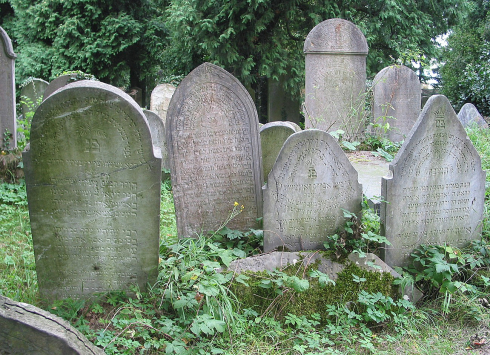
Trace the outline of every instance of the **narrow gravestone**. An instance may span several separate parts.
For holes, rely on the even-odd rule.
[[[87,340],[85,336],[63,319],[39,308],[25,303],[16,302],[0,295],[0,354],[4,355],[23,355],[27,354],[32,355],[104,355],[104,351],[96,347]]]
[[[16,123],[15,82],[15,68],[14,64],[16,56],[14,52],[10,38],[1,26],[0,29],[0,111],[0,148],[15,148],[17,145]],[[8,141],[5,141],[5,136],[8,131]]]
[[[209,63],[205,63],[195,69],[181,82],[172,98],[167,115],[167,141],[178,231],[179,237],[195,237],[197,232],[217,230],[229,216],[235,202],[244,206],[243,211],[228,224],[230,229],[245,230],[257,227],[257,218],[261,217],[262,209],[261,183],[262,179],[261,154],[258,130],[258,120],[255,106],[246,89],[236,78],[221,68]]]
[[[260,133],[262,156],[263,176],[266,181],[267,177],[272,168],[281,149],[284,143],[290,135],[296,133],[295,128],[287,122],[271,122],[266,124],[260,128]]]
[[[320,130],[306,130],[290,136],[285,143],[268,177],[268,181],[264,188],[264,251],[268,252],[278,248],[290,251],[295,251],[315,249],[322,249],[327,236],[334,234],[336,230],[345,224],[342,208],[357,214],[361,211],[362,188],[358,181],[357,173],[334,138],[324,131]]]
[[[151,94],[150,103],[150,110],[156,113],[161,119],[164,123],[166,120],[166,116],[170,101],[175,91],[175,87],[170,84],[161,84],[156,86],[153,90]]]
[[[115,290],[130,290],[131,285],[138,285],[143,291],[147,284],[156,281],[158,263],[161,162],[158,148],[154,151],[148,126],[142,111],[128,95],[113,86],[94,81],[79,81],[68,85],[56,92],[43,102],[36,112],[32,122],[30,150],[23,154],[30,216],[38,282],[41,298],[48,301],[64,298],[87,298],[94,293]]]
[[[166,142],[166,138],[164,122],[160,118],[155,112],[148,110],[144,109],[143,111],[147,119],[151,134],[152,138],[153,145],[157,147],[161,150],[162,160],[162,170],[169,170],[169,165],[167,149]]]
[[[36,110],[43,98],[44,92],[49,84],[47,81],[40,79],[35,78],[31,78],[21,89],[21,102],[22,112],[25,117],[28,112],[33,112]]]
[[[67,74],[59,76],[49,83],[44,92],[43,100],[45,100],[53,93],[57,90],[66,85],[77,80],[77,76],[76,72],[71,74]]]
[[[414,249],[422,244],[448,245],[461,247],[480,236],[485,190],[485,174],[482,170],[480,157],[465,132],[447,98],[441,95],[437,95],[430,98],[402,147],[389,167],[391,178],[382,178],[382,195],[386,201],[381,208],[382,227],[385,235],[392,245],[385,249],[385,262],[391,266],[405,266],[409,264],[409,258]]]
[[[361,31],[351,22],[341,19],[330,19],[320,23],[312,29],[305,40],[304,51],[306,55],[305,62],[306,67],[305,74],[305,105],[306,109],[305,122],[305,128],[316,128],[331,131],[341,129],[345,131],[345,138],[354,137],[360,133],[364,125],[361,115],[364,104],[364,96],[366,77],[366,57],[368,53],[367,41]]]
[[[484,128],[488,128],[488,125],[482,116],[474,105],[470,103],[466,103],[461,109],[458,114],[458,118],[464,127],[477,123],[476,124],[480,127]]]
[[[386,137],[392,141],[397,142],[404,140],[406,135],[410,132],[420,113],[421,99],[421,86],[417,75],[414,71],[403,65],[394,65],[383,69],[374,77],[374,102],[373,109],[374,123],[380,127],[376,128],[375,132]],[[389,127],[385,134],[384,128],[386,128],[388,123]]]
[[[271,79],[268,80],[268,101],[267,105],[268,111],[268,122],[279,121],[286,121],[299,122],[300,116],[300,101],[297,96],[293,98],[284,88],[284,82],[288,79],[287,75],[280,76],[278,81]]]

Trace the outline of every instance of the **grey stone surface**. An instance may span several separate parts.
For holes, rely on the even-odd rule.
[[[267,180],[268,175],[271,170],[284,143],[288,137],[296,132],[294,127],[288,123],[279,121],[277,122],[271,122],[266,124],[260,128],[260,134],[262,154],[263,174],[264,179]]]
[[[161,84],[156,86],[153,90],[151,94],[150,103],[150,110],[155,112],[161,118],[163,122],[165,122],[168,108],[172,97],[176,89],[173,85],[169,84]]]
[[[358,179],[363,188],[363,194],[369,199],[376,203],[380,202],[381,192],[381,179],[389,174],[389,164],[384,158],[373,156],[371,151],[364,152],[360,151],[347,154],[349,160],[358,173]]]
[[[292,125],[295,130],[295,132],[299,132],[303,130],[302,129],[296,122],[288,121],[284,121],[287,123],[291,125]]]
[[[482,170],[480,157],[465,132],[447,98],[441,95],[437,95],[430,98],[401,149],[389,166],[391,177],[382,179],[382,194],[387,202],[382,204],[381,209],[382,228],[386,237],[393,244],[385,249],[384,261],[391,266],[406,266],[409,262],[409,256],[416,247],[422,244],[447,244],[458,247],[465,246],[469,241],[480,237],[485,191],[485,174]]]
[[[21,101],[22,113],[24,116],[29,112],[34,112],[37,108],[44,95],[44,92],[49,84],[47,81],[41,79],[33,78],[28,83],[21,88]]]
[[[15,95],[15,61],[16,55],[13,50],[11,39],[1,26],[0,29],[0,148],[7,144],[4,141],[4,135],[6,131],[10,132],[10,138],[9,147],[13,148],[17,146]]]
[[[76,81],[77,74],[75,73],[71,73],[73,74],[68,74],[59,76],[49,83],[44,92],[43,99],[44,100],[45,100],[52,94],[57,90],[70,83]]]
[[[153,145],[160,148],[162,159],[162,170],[169,170],[169,163],[167,149],[165,127],[164,123],[161,119],[155,112],[149,110],[143,109],[143,111],[147,119],[151,134],[152,138]]]
[[[305,105],[306,109],[305,122],[305,128],[316,128],[330,131],[341,129],[346,132],[345,137],[348,138],[357,136],[365,126],[360,113],[363,106],[366,76],[366,57],[368,53],[367,41],[361,31],[351,22],[341,19],[330,19],[320,23],[312,29],[305,40],[304,51],[306,55],[305,62]]]
[[[344,225],[345,221],[342,208],[354,213],[359,213],[361,209],[362,188],[358,181],[357,171],[353,168],[343,151],[332,136],[321,130],[306,130],[291,135],[285,143],[268,178],[268,182],[264,187],[264,251],[268,252],[278,248],[283,248],[288,251],[295,251],[317,249],[322,249],[327,236],[335,233],[336,229]]]
[[[262,216],[262,206],[261,183],[263,182],[257,112],[248,92],[236,78],[221,68],[209,63],[205,63],[192,71],[181,83],[172,97],[167,115],[166,131],[178,231],[179,237],[193,237],[202,231],[216,231],[229,216],[235,202],[244,206],[243,211],[228,224],[230,229],[245,230],[257,227],[257,218]]]
[[[153,150],[150,131],[143,112],[127,94],[112,86],[94,81],[78,81],[64,87],[46,99],[37,110],[32,122],[30,149],[23,154],[31,225],[39,288],[42,299],[48,301],[64,298],[89,298],[93,293],[114,290],[129,290],[134,283],[144,290],[147,284],[156,281],[158,263],[161,160],[158,150]]]
[[[488,125],[478,110],[474,105],[470,103],[466,103],[461,109],[458,114],[458,118],[464,127],[466,127],[474,123],[483,128],[488,128]]]
[[[403,65],[393,65],[383,69],[374,77],[374,102],[373,109],[374,123],[384,126],[388,123],[390,127],[389,131],[385,135],[382,129],[377,129],[376,132],[380,135],[384,135],[393,142],[401,142],[410,131],[417,119],[420,113],[421,101],[421,85],[417,75],[414,71]]]
[[[278,81],[271,79],[268,80],[268,120],[269,122],[278,121],[286,121],[299,122],[300,116],[300,101],[299,96],[294,98],[284,89],[284,82],[289,78],[285,75],[280,76]]]
[[[82,334],[63,319],[39,308],[25,303],[16,302],[0,295],[0,354],[5,355],[86,355],[92,354],[97,355],[104,355],[104,351],[90,343]]]

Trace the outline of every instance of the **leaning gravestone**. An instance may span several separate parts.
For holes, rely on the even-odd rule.
[[[401,142],[410,131],[417,119],[420,113],[421,99],[421,86],[417,75],[414,71],[403,65],[394,65],[383,69],[374,77],[374,102],[373,109],[374,123],[383,126],[389,123],[389,129],[386,133],[386,137],[392,141]],[[382,129],[376,129],[377,133],[384,133]]]
[[[150,103],[150,110],[156,113],[161,119],[164,123],[166,120],[166,116],[170,101],[175,91],[175,87],[170,84],[161,84],[156,86],[153,90],[151,94]]]
[[[5,355],[82,355],[104,355],[104,351],[96,347],[87,340],[85,336],[63,319],[39,308],[25,303],[16,302],[0,295],[0,354]]]
[[[385,250],[385,262],[391,266],[405,266],[409,264],[409,258],[414,249],[422,244],[448,245],[461,247],[480,236],[485,190],[485,174],[482,170],[480,157],[465,132],[447,98],[441,95],[437,95],[430,98],[402,147],[389,167],[391,178],[382,178],[382,195],[386,201],[381,207],[381,217],[384,234],[391,243]]]
[[[40,105],[32,121],[30,150],[23,154],[33,242],[40,294],[44,301],[65,298],[86,298],[95,293],[113,290],[129,290],[132,284],[145,290],[147,283],[156,281],[158,263],[161,162],[158,149],[154,152],[149,129],[142,111],[130,97],[115,87],[95,81],[79,81],[68,85],[53,94]]]
[[[169,170],[168,153],[167,154],[166,138],[164,122],[160,118],[155,112],[148,110],[144,109],[143,111],[147,119],[151,134],[152,138],[153,145],[157,147],[161,150],[162,160],[162,170]]]
[[[0,29],[0,148],[14,148],[17,146],[15,98],[15,83],[14,64],[16,56],[14,52],[10,38],[1,26]],[[9,134],[9,142],[4,141],[4,135],[8,132]]]
[[[268,252],[278,248],[289,251],[295,251],[315,249],[322,249],[327,236],[334,234],[345,223],[342,208],[357,214],[361,211],[362,188],[358,181],[357,173],[336,141],[331,135],[321,130],[306,130],[290,136],[285,143],[268,177],[268,181],[264,188],[264,251]]]
[[[284,143],[290,135],[296,133],[295,127],[286,122],[276,121],[278,122],[271,122],[266,124],[260,128],[260,133],[262,156],[263,176],[266,181],[267,177],[272,168],[281,149]]]
[[[330,131],[340,129],[346,132],[345,137],[353,137],[360,133],[363,125],[361,114],[364,103],[363,93],[365,89],[366,75],[366,57],[368,53],[367,41],[361,31],[351,22],[341,19],[330,19],[320,23],[311,30],[306,39],[304,46],[306,70],[305,75],[305,104],[306,108],[305,123],[305,128],[316,128]]]
[[[31,78],[21,89],[21,102],[22,112],[25,117],[28,112],[34,112],[38,107],[46,89],[49,84],[47,81],[41,79]]]
[[[474,105],[470,103],[466,103],[461,109],[458,114],[458,118],[464,127],[466,127],[475,123],[480,127],[484,128],[488,128],[488,124],[485,121],[482,116]]]
[[[261,217],[262,209],[261,183],[262,179],[261,154],[258,130],[258,119],[254,103],[244,86],[228,72],[210,63],[204,63],[192,71],[179,85],[172,98],[167,115],[167,141],[178,231],[179,237],[195,237],[197,232],[217,230],[228,217],[235,202],[244,206],[243,211],[228,224],[230,229],[245,230],[257,227],[257,218]]]

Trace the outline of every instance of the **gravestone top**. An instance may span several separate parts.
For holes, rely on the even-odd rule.
[[[143,111],[147,119],[149,126],[152,138],[153,145],[159,148],[161,152],[162,160],[162,169],[168,170],[169,168],[168,155],[167,150],[165,128],[164,123],[158,115],[154,112],[149,110],[143,109]]]
[[[11,40],[2,27],[0,27],[0,148],[4,148],[11,149],[17,147],[16,105],[15,100],[15,61],[16,55],[13,51]]]
[[[263,176],[266,181],[268,176],[284,143],[290,135],[296,133],[295,127],[288,122],[276,121],[274,122],[270,122],[260,127],[260,134],[262,154]]]
[[[158,261],[161,160],[158,149],[154,150],[147,121],[141,109],[128,95],[113,86],[95,81],[86,80],[68,84],[51,95],[39,106],[32,121],[30,150],[23,154],[30,216],[38,282],[41,298],[48,301],[64,298],[90,298],[94,293],[115,290],[130,291],[133,284],[145,289],[148,282],[156,281]]]
[[[244,230],[257,227],[257,218],[262,217],[262,200],[261,189],[262,179],[261,152],[258,129],[258,119],[255,105],[245,87],[232,75],[218,66],[208,63],[204,63],[192,71],[178,86],[172,98],[167,115],[166,127],[167,141],[178,231],[179,237],[193,237],[200,233],[217,230],[229,216],[235,202],[244,206],[243,211],[228,224],[229,229]]]
[[[71,74],[61,75],[50,82],[44,92],[43,100],[45,100],[52,94],[57,90],[70,83],[75,81],[77,76],[76,72]]]
[[[466,127],[474,123],[483,128],[488,128],[488,125],[478,110],[474,105],[470,103],[466,103],[461,109],[458,114],[458,118],[464,127]]]
[[[85,336],[63,319],[39,308],[29,304],[14,301],[10,299],[0,295],[0,354],[19,355],[27,354],[32,355],[87,355],[91,354],[96,355],[101,355],[105,354],[103,350],[96,347],[87,340]]]
[[[44,92],[49,84],[47,81],[41,79],[33,78],[21,88],[21,100],[22,112],[25,117],[28,112],[35,112],[35,111],[39,105],[39,101],[44,97]]]
[[[365,37],[358,27],[351,22],[343,19],[336,18],[327,20],[326,20],[315,26],[309,33],[305,41],[304,48],[304,53],[332,53],[353,54],[368,55],[368,46]]]
[[[6,56],[11,59],[16,59],[17,55],[14,53],[13,48],[10,37],[8,35],[2,27],[0,25],[0,37],[2,41],[3,46],[3,50]]]
[[[176,89],[172,84],[158,84],[153,90],[151,94],[150,103],[150,110],[156,113],[165,123],[167,111],[172,97]]]
[[[469,241],[480,237],[485,191],[485,173],[481,167],[481,158],[466,134],[447,98],[442,95],[436,95],[429,99],[408,137],[389,167],[391,177],[382,178],[382,194],[386,202],[381,205],[381,217],[383,232],[392,245],[385,248],[385,262],[391,266],[405,266],[409,264],[410,256],[414,249],[422,244],[449,245],[463,248]]]

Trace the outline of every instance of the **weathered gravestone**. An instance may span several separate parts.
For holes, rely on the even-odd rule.
[[[391,178],[382,178],[382,195],[386,201],[381,207],[381,215],[384,234],[391,243],[385,250],[385,262],[391,266],[406,266],[409,262],[409,257],[415,248],[422,244],[452,245],[460,248],[480,235],[485,189],[485,174],[482,170],[480,157],[465,132],[447,98],[441,95],[437,95],[430,98],[402,147],[389,167]]]
[[[45,100],[53,93],[57,90],[70,83],[77,81],[77,73],[71,73],[73,74],[68,74],[62,75],[56,78],[49,83],[44,92],[43,99],[44,100]]]
[[[48,300],[67,298],[86,298],[94,293],[112,290],[129,290],[134,283],[144,290],[148,282],[156,281],[158,263],[161,160],[158,148],[154,151],[148,126],[142,111],[128,95],[113,86],[93,81],[79,81],[63,87],[43,102],[36,112],[32,122],[30,150],[24,153],[25,171],[33,242],[40,293],[42,298]]]
[[[322,249],[327,236],[334,234],[345,223],[342,208],[357,214],[361,211],[362,188],[358,181],[357,173],[334,138],[324,131],[320,130],[306,130],[290,136],[285,143],[268,177],[268,181],[264,188],[264,251],[268,252],[278,248],[294,251],[317,249]]]
[[[402,65],[394,65],[383,69],[374,77],[374,102],[373,109],[374,123],[382,127],[376,129],[378,134],[384,134],[383,127],[389,124],[389,129],[385,135],[390,140],[396,142],[401,142],[410,131],[417,119],[420,113],[421,99],[421,86],[417,74],[412,70]]]
[[[169,170],[169,166],[167,149],[166,142],[165,126],[164,123],[156,113],[152,111],[144,109],[143,111],[147,119],[151,134],[152,140],[153,145],[159,148],[161,152],[162,158],[162,170]]]
[[[290,123],[278,121],[268,123],[261,127],[260,128],[260,134],[262,155],[263,173],[263,178],[267,181],[267,177],[272,168],[281,149],[284,143],[288,137],[296,132],[295,128]]]
[[[366,57],[368,53],[367,41],[361,31],[351,22],[341,19],[330,19],[320,23],[311,30],[305,41],[304,47],[306,68],[305,73],[305,104],[306,108],[305,123],[305,128],[316,128],[330,131],[340,129],[346,132],[346,137],[352,137],[359,134],[364,124],[361,114],[364,103],[363,93],[365,89],[366,73]]]
[[[161,84],[156,86],[153,90],[151,94],[150,103],[150,110],[154,112],[165,122],[166,120],[167,111],[169,106],[170,101],[176,89],[173,85],[169,84]]]
[[[34,112],[39,105],[43,97],[44,92],[49,84],[47,81],[40,79],[35,78],[31,78],[21,89],[21,102],[22,112],[25,117],[28,112]]]
[[[466,103],[461,109],[458,114],[458,118],[464,127],[466,127],[470,125],[475,124],[483,128],[488,128],[488,125],[482,116],[474,105],[470,103]]]
[[[12,43],[9,37],[2,27],[0,27],[0,148],[13,148],[17,146],[16,128],[15,91],[15,84],[14,63],[16,55],[13,51]],[[5,141],[5,135],[8,131],[8,141]]]
[[[63,319],[39,308],[25,303],[16,302],[0,295],[0,354],[5,355],[87,355],[92,354],[103,355],[104,351],[96,347],[87,340],[85,336]]]
[[[268,122],[279,121],[286,121],[299,122],[300,116],[300,101],[298,97],[292,97],[284,88],[284,83],[288,78],[287,74],[280,76],[278,81],[271,79],[268,80],[268,101],[267,105],[268,111]]]
[[[228,217],[235,201],[244,206],[243,211],[228,224],[230,229],[245,230],[257,227],[256,219],[261,216],[262,210],[261,184],[262,180],[261,154],[258,130],[258,120],[255,106],[247,91],[239,81],[228,72],[210,63],[205,63],[195,69],[181,82],[172,98],[167,115],[167,141],[178,231],[179,237],[194,237],[202,231],[217,230]]]

